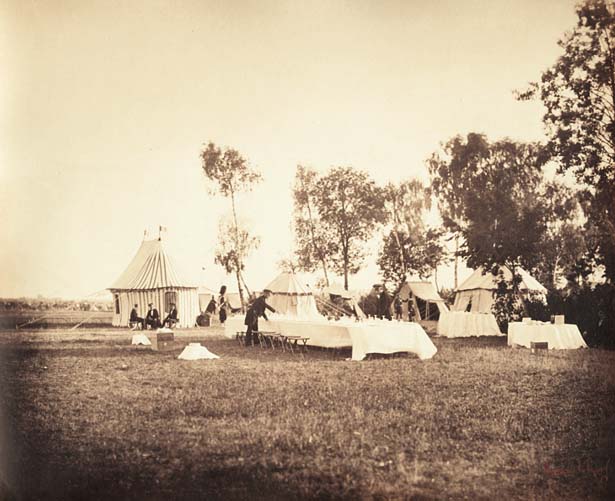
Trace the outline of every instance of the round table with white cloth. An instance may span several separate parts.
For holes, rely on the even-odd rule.
[[[440,315],[437,328],[438,335],[451,338],[458,337],[485,336],[503,336],[499,328],[494,315],[489,313],[463,312],[459,311],[442,311]]]
[[[548,349],[569,349],[586,348],[587,346],[581,335],[577,326],[573,324],[554,324],[534,321],[529,323],[515,322],[510,323],[508,327],[508,346],[518,345],[531,348],[531,342],[548,342]]]

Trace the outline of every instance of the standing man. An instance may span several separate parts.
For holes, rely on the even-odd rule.
[[[148,307],[149,307],[145,320],[146,326],[150,325],[152,329],[156,329],[156,328],[160,327],[160,316],[158,311],[153,305],[153,303],[149,303]]]
[[[144,319],[141,317],[139,317],[137,309],[139,304],[135,304],[132,310],[131,311],[130,318],[130,322],[137,324],[133,327],[133,331],[139,324],[142,331],[144,328]]]
[[[252,333],[258,332],[258,319],[261,315],[266,320],[268,320],[264,310],[268,309],[272,312],[277,311],[265,302],[272,293],[269,289],[265,289],[260,297],[257,298],[252,304],[247,311],[244,323],[246,326],[246,347],[249,343],[252,344],[258,339],[253,339],[257,335]]]
[[[227,289],[226,285],[222,285],[220,289],[219,297],[218,301],[219,309],[219,319],[221,324],[225,323],[227,316],[227,304],[226,293]]]
[[[379,318],[382,319],[383,317],[388,320],[392,320],[390,309],[391,302],[390,297],[384,285],[380,289],[380,293],[378,301]]]

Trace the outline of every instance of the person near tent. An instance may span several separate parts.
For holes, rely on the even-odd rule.
[[[395,319],[398,320],[402,320],[402,316],[403,312],[402,307],[402,301],[399,295],[400,294],[396,295],[394,301]]]
[[[141,317],[139,317],[137,309],[139,304],[135,304],[132,310],[131,309],[130,319],[130,323],[135,323],[135,329],[139,324],[141,329],[142,330],[143,330],[145,326],[144,325],[144,319]]]
[[[378,300],[378,318],[382,319],[385,318],[388,320],[392,320],[390,309],[391,299],[384,285],[380,287],[380,292]]]
[[[408,305],[408,322],[415,322],[416,318],[415,310],[413,301],[409,298],[406,301]]]
[[[266,288],[261,295],[251,304],[247,311],[244,323],[246,326],[245,345],[254,344],[259,339],[254,339],[258,330],[258,318],[262,316],[266,320],[268,320],[265,311],[268,308],[272,313],[277,311],[265,301],[271,296],[272,291]]]
[[[149,308],[145,319],[145,326],[149,326],[153,329],[160,327],[160,316],[158,310],[154,307],[153,303],[149,303],[148,308]]]
[[[213,296],[206,308],[205,313],[212,315],[215,313],[217,304],[215,299]]]
[[[177,311],[177,309],[175,303],[171,303],[170,306],[170,310],[163,322],[163,327],[168,324],[168,327],[171,328],[178,322]]]
[[[227,288],[226,285],[221,285],[218,301],[219,311],[219,318],[222,325],[225,322],[227,317],[227,309],[229,305],[226,298],[226,292]]]

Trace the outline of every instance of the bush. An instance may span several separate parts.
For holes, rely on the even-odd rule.
[[[555,291],[549,293],[548,300],[550,309],[553,315],[564,314],[566,319],[566,323],[572,323],[577,325],[587,343],[592,346],[615,347],[615,334],[613,321],[615,314],[615,287],[607,284],[602,284],[594,287],[587,286],[566,292]]]
[[[615,313],[615,287],[604,284],[593,287],[586,286],[564,291],[555,290],[548,293],[547,300],[547,305],[539,301],[529,301],[525,303],[530,317],[537,320],[548,321],[551,315],[565,315],[565,322],[577,325],[588,345],[615,348],[615,329],[613,325],[613,317]]]

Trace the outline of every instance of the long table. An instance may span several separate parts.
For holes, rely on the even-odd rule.
[[[328,348],[352,347],[352,360],[363,360],[368,353],[383,353],[408,352],[416,354],[422,360],[431,358],[437,351],[435,346],[420,325],[415,323],[379,320],[371,320],[364,322],[357,322],[350,320],[330,321],[324,318],[300,319],[271,316],[269,320],[259,319],[259,329],[265,331],[272,331],[287,336],[298,336],[309,338],[307,345]],[[225,323],[225,336],[233,339],[238,331],[245,331],[244,317],[235,316],[227,319]]]
[[[556,324],[537,322],[528,323],[516,322],[511,322],[508,327],[508,346],[518,345],[530,348],[532,342],[548,342],[549,349],[569,349],[586,348],[587,346],[581,335],[577,326],[573,324]]]
[[[486,336],[503,336],[499,328],[494,315],[489,313],[464,312],[456,311],[448,311],[446,312],[441,312],[437,328],[438,335],[452,338],[457,337]]]

